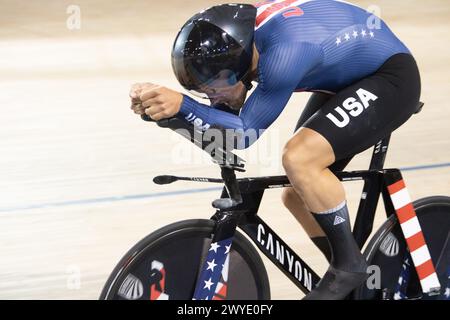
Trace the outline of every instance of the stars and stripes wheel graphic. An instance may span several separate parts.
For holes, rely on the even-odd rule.
[[[153,233],[141,241],[126,254],[113,271],[106,284],[101,295],[101,299],[165,300],[265,300],[270,299],[270,293],[267,273],[260,257],[256,250],[243,235],[237,231],[234,238],[212,243],[214,224],[212,220],[186,220],[165,227]],[[124,287],[128,290],[124,295]]]

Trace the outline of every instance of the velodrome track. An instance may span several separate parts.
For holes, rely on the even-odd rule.
[[[195,175],[217,177],[220,171],[202,153],[174,134],[142,121],[129,110],[128,90],[132,83],[143,81],[156,82],[181,90],[172,73],[170,62],[171,44],[179,28],[195,11],[223,1],[157,1],[75,0],[81,11],[81,30],[68,30],[66,8],[72,1],[26,1],[0,0],[0,254],[0,299],[96,299],[115,264],[132,245],[149,233],[169,223],[188,218],[209,218],[213,212],[210,203],[221,193],[216,185],[181,183],[160,187],[152,183],[152,178],[159,174]],[[450,4],[448,0],[412,1],[371,0],[353,2],[365,8],[372,4],[380,6],[382,17],[414,53],[422,73],[424,110],[393,135],[386,166],[406,168],[404,175],[413,199],[431,195],[450,195],[450,105],[448,98],[450,87]],[[239,153],[249,162],[245,176],[282,174],[281,151],[289,137],[309,94],[296,94],[269,133],[248,151]],[[267,192],[261,208],[261,215],[301,256],[321,273],[327,269],[326,261],[280,202],[280,190]],[[274,266],[267,264],[274,299],[300,299],[303,295]],[[346,189],[353,218],[360,197],[361,183],[348,183]],[[349,169],[366,169],[371,152],[366,152],[352,162]],[[384,222],[381,209],[375,226]]]

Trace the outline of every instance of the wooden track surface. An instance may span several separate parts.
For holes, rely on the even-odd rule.
[[[159,174],[218,176],[219,172],[199,151],[171,133],[139,120],[129,109],[128,89],[133,82],[152,81],[181,90],[172,73],[169,56],[172,42],[178,29],[187,18],[200,9],[222,1],[190,1],[168,0],[162,5],[155,1],[82,0],[72,1],[26,1],[0,0],[0,254],[0,299],[97,299],[107,277],[123,254],[135,243],[153,230],[178,220],[193,218],[209,218],[213,211],[210,204],[220,193],[204,189],[216,186],[181,183],[160,187],[152,183],[152,178]],[[387,162],[388,167],[410,167],[443,164],[440,168],[405,171],[406,182],[414,199],[430,195],[450,195],[450,105],[448,101],[450,65],[449,33],[450,29],[450,4],[449,0],[407,1],[353,1],[366,9],[371,4],[378,5],[385,20],[414,53],[422,73],[424,110],[394,134]],[[281,152],[309,95],[296,93],[269,133],[249,150],[241,153],[249,162],[247,176],[282,174]],[[260,215],[309,263],[321,273],[327,269],[325,260],[280,202],[280,191],[269,191],[264,199]],[[271,281],[273,299],[300,299],[302,295],[274,266],[266,264]],[[70,31],[66,27],[66,7],[74,2],[81,7],[81,30]],[[361,183],[349,183],[346,188],[353,218],[361,190]],[[366,152],[352,162],[349,169],[366,169],[371,152]],[[384,214],[380,211],[375,226],[382,224]],[[189,194],[176,194],[189,189]],[[80,287],[75,277],[80,275]]]

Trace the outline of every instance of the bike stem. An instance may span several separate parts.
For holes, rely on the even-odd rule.
[[[228,210],[235,207],[243,202],[241,192],[240,194],[239,186],[237,181],[235,172],[233,168],[225,166],[221,166],[221,175],[227,192],[229,196],[228,198],[223,198],[213,201],[212,206],[217,209],[222,210]]]
[[[168,128],[183,136],[210,154],[212,161],[220,166],[222,179],[199,178],[195,178],[168,176],[161,176],[155,177],[154,182],[158,184],[168,184],[180,180],[188,181],[224,183],[229,197],[215,200],[212,204],[213,207],[220,210],[229,210],[237,206],[243,202],[235,172],[236,171],[244,172],[244,160],[228,150],[224,149],[223,146],[229,146],[223,138],[227,136],[224,128],[215,127],[210,130],[217,130],[221,135],[222,139],[216,140],[210,141],[203,141],[203,135],[195,127],[176,117],[165,119],[157,122],[158,126],[164,128]],[[145,115],[140,116],[144,121],[148,121],[152,122],[153,120]],[[221,140],[222,145],[216,144]]]

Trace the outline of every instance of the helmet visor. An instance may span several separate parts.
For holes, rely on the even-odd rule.
[[[225,31],[216,26],[204,21],[194,21],[185,27],[184,35],[180,35],[175,43],[172,58],[172,65],[180,83],[188,90],[196,95],[200,94],[203,97],[211,97],[224,89],[232,87],[238,83],[244,76],[247,72],[251,63],[251,51],[246,50],[240,43],[240,41],[233,38]]]

